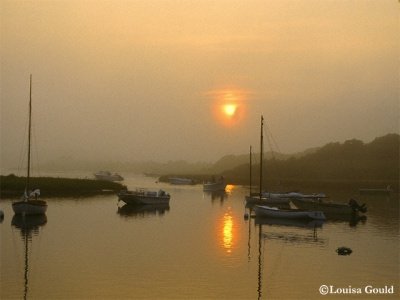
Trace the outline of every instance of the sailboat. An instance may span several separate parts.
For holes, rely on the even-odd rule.
[[[38,198],[40,194],[40,190],[36,189],[32,191],[30,186],[30,182],[31,148],[31,135],[32,113],[32,75],[30,75],[30,86],[29,109],[29,116],[28,139],[28,148],[27,171],[26,182],[25,187],[25,191],[22,197],[22,200],[12,203],[12,207],[15,214],[30,215],[45,214],[47,207],[47,202],[39,199]]]
[[[264,188],[262,184],[263,180],[263,131],[264,119],[262,115],[261,117],[260,140],[260,176],[259,189],[259,193],[251,193],[251,170],[252,166],[251,159],[251,149],[250,152],[250,195],[245,197],[247,205],[248,204],[288,204],[290,200],[286,197],[282,197],[282,194],[267,193],[263,193],[262,189]]]

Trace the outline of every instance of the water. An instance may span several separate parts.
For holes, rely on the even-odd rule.
[[[156,183],[154,178],[139,176],[130,176],[124,182],[131,188],[137,187],[162,188],[172,194],[169,207],[129,210],[113,195],[84,198],[47,199],[48,205],[47,219],[32,220],[37,224],[28,230],[19,228],[18,220],[12,220],[11,200],[3,199],[0,206],[5,213],[5,220],[0,224],[1,236],[1,299],[17,298],[48,299],[141,299],[316,299],[324,297],[319,292],[320,285],[326,285],[339,294],[342,299],[351,298],[368,299],[380,298],[377,294],[366,294],[365,287],[383,288],[393,286],[395,294],[385,294],[385,298],[396,298],[399,294],[399,202],[397,194],[389,198],[356,196],[359,201],[368,203],[367,221],[352,224],[347,220],[328,221],[318,228],[306,223],[269,222],[243,218],[245,210],[244,197],[247,192],[243,187],[231,187],[226,195],[213,196],[202,192],[202,186],[172,186],[168,184]],[[343,202],[356,195],[342,191],[324,191],[337,201]],[[335,250],[341,246],[350,247],[354,252],[348,256],[338,256]],[[363,294],[344,294],[347,290],[357,293],[359,288]]]

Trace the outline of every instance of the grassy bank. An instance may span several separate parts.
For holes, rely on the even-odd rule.
[[[81,196],[96,195],[108,192],[117,192],[124,188],[122,184],[114,182],[86,179],[55,178],[51,177],[33,177],[30,181],[31,189],[39,188],[41,191],[41,197],[56,197]],[[13,175],[9,175],[7,176],[0,176],[0,188],[1,198],[8,197],[20,197],[24,191],[26,178]]]

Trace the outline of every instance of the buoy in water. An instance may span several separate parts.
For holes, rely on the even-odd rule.
[[[349,255],[353,252],[352,251],[350,248],[346,247],[338,247],[340,248],[336,249],[336,251],[338,254],[339,255]]]

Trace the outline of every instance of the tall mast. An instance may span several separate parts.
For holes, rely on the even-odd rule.
[[[259,195],[261,201],[262,194],[262,190],[263,170],[263,122],[264,120],[262,114],[261,117],[261,121],[260,138],[260,186]]]
[[[32,74],[30,74],[30,85],[29,104],[29,119],[28,138],[28,162],[27,169],[26,188],[26,193],[29,193],[30,173],[30,169],[31,149],[31,124],[32,104]]]
[[[252,147],[250,144],[250,154],[249,171],[249,191],[250,189],[249,195],[251,198],[252,194]]]

